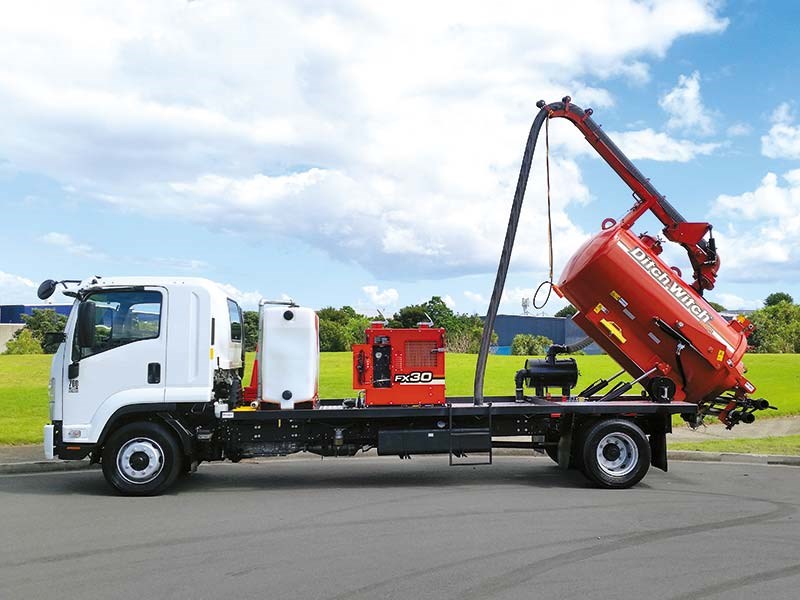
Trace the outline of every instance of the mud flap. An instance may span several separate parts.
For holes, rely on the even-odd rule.
[[[668,472],[667,444],[666,439],[666,434],[672,431],[670,415],[659,415],[654,417],[649,438],[651,453],[651,465],[665,472]]]
[[[668,467],[666,437],[666,433],[655,433],[650,435],[651,461],[652,466],[660,469],[667,473]]]
[[[166,412],[160,412],[156,414],[177,434],[183,451],[186,456],[192,456],[194,453],[194,436],[182,423],[171,414]]]
[[[574,419],[572,415],[563,415],[561,419],[560,427],[561,431],[558,446],[558,465],[560,469],[566,470],[570,468],[570,465],[575,463],[572,459],[573,443]]]

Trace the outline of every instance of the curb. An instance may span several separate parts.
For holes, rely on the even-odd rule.
[[[668,451],[668,459],[678,461],[689,461],[767,465],[800,466],[800,456],[742,454],[732,453],[721,453],[694,451]],[[88,460],[72,461],[51,460],[10,463],[0,463],[0,475],[45,473],[52,472],[61,472],[100,469],[100,464],[90,464]],[[521,449],[497,449],[494,454],[500,456],[532,456],[544,459],[544,455]],[[264,459],[257,459],[252,463],[259,464]]]
[[[55,472],[61,472],[82,470],[97,469],[101,468],[99,464],[90,464],[88,460],[73,461],[49,460],[42,461],[7,463],[0,463],[0,475],[11,474],[25,474]]]
[[[672,460],[732,463],[772,465],[800,466],[800,456],[743,454],[737,453],[722,453],[695,451],[668,451],[668,458]]]

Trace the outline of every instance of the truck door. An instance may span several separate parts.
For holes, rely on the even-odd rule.
[[[73,328],[68,337],[63,396],[63,421],[62,436],[64,442],[95,442],[107,420],[119,407],[132,404],[164,402],[166,376],[167,292],[165,288],[136,288],[95,291],[86,296],[78,307],[78,315]]]

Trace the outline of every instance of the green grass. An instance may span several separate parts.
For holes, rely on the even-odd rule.
[[[712,452],[719,452],[784,455],[800,455],[800,435],[759,438],[733,438],[726,440],[712,440],[692,442],[669,443],[669,450],[688,450]]]
[[[14,444],[37,443],[42,440],[42,426],[49,421],[47,389],[51,359],[51,355],[0,355],[0,404],[2,408],[0,414],[0,444]]]
[[[51,355],[14,356],[0,355],[0,444],[14,444],[37,443],[41,441],[42,425],[48,421],[47,385]],[[780,410],[761,413],[758,418],[795,414],[800,414],[800,355],[748,355],[746,363],[750,369],[748,376],[759,388],[756,395],[768,398]],[[350,353],[323,353],[321,363],[320,395],[325,398],[352,397],[355,393],[352,387],[352,359]],[[523,364],[524,358],[509,356],[490,356],[487,368],[485,391],[486,395],[513,395],[513,375]],[[471,396],[476,358],[471,355],[447,354],[447,395],[452,396]],[[578,390],[601,377],[606,377],[620,370],[608,356],[579,356],[578,361],[581,372]],[[247,357],[248,365],[247,381],[254,356],[251,352]]]

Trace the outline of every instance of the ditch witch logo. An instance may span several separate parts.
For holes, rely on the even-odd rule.
[[[642,249],[637,246],[632,249],[628,250],[629,255],[640,264],[644,270],[648,272],[652,278],[660,284],[675,298],[699,321],[703,323],[708,323],[713,319],[706,310],[696,303],[691,293],[686,290],[680,283],[673,281],[669,273],[658,267],[655,261],[651,259],[647,253]]]

